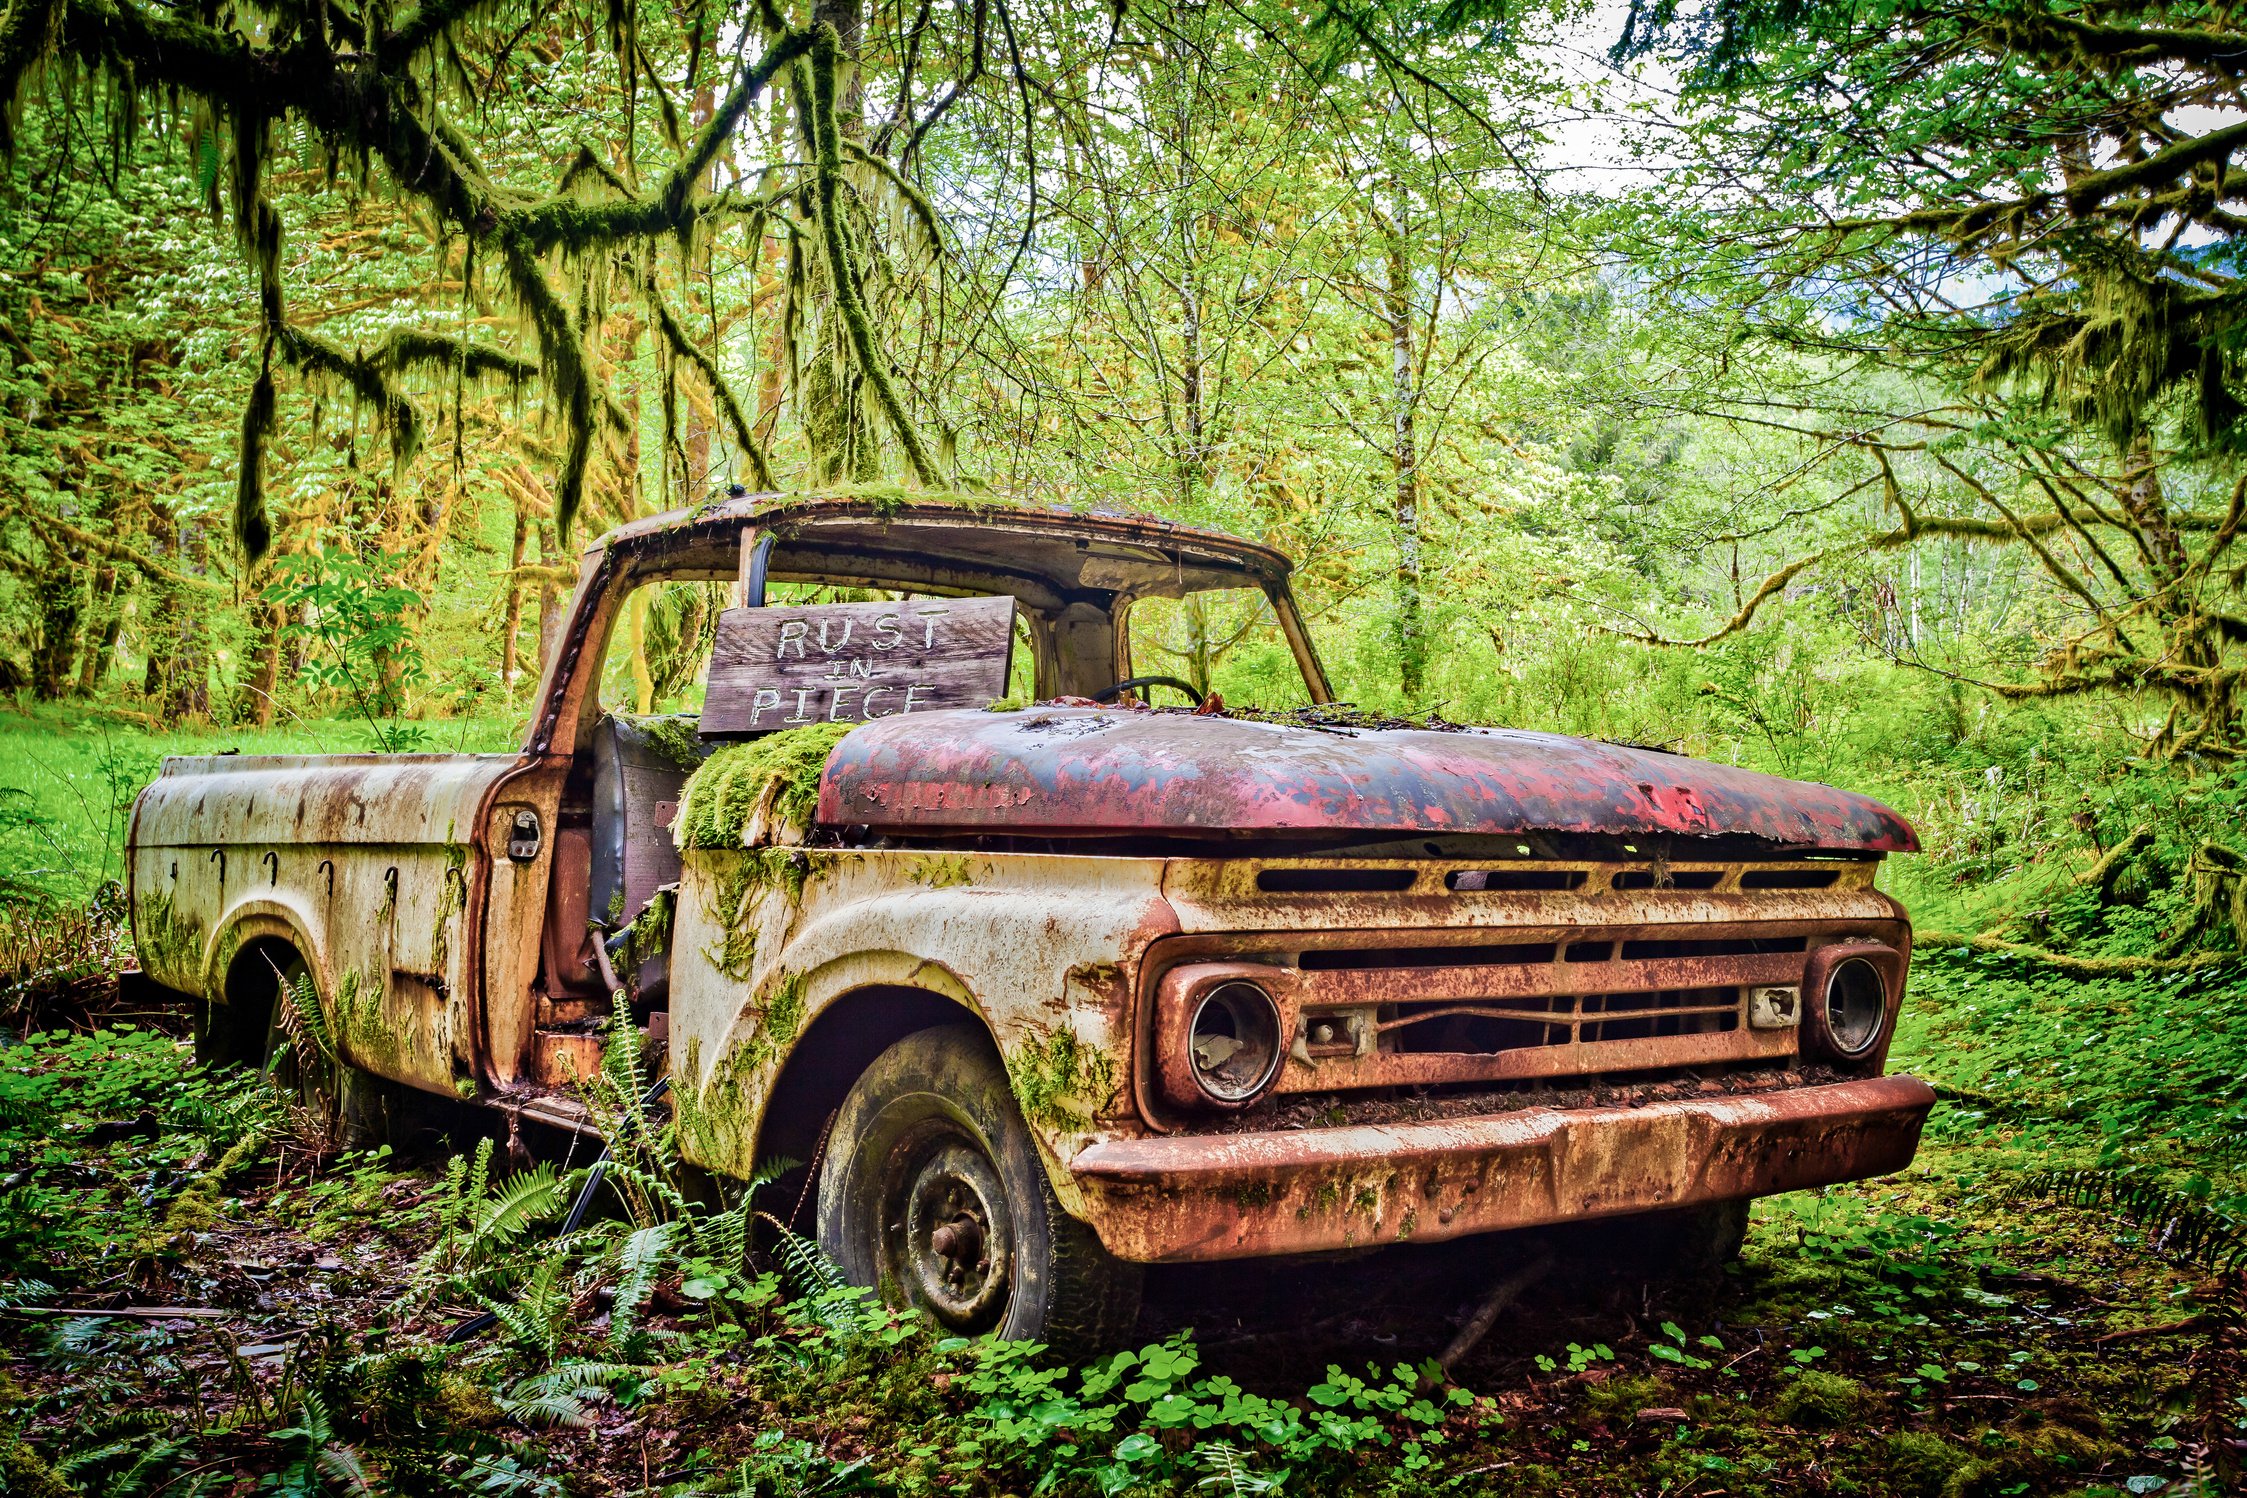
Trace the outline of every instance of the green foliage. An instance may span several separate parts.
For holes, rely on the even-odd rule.
[[[333,693],[351,704],[377,737],[379,748],[389,753],[422,746],[420,731],[397,722],[410,690],[426,680],[422,651],[409,620],[424,604],[413,589],[385,580],[400,575],[408,559],[379,556],[367,561],[343,552],[305,552],[277,557],[263,598],[292,622],[283,627],[282,639],[300,646],[302,681],[316,690]]]
[[[84,1035],[41,1031],[0,1053],[0,1176],[11,1183],[0,1195],[0,1253],[15,1274],[38,1273],[49,1279],[98,1262],[106,1249],[135,1243],[152,1232],[184,1191],[218,1192],[248,1160],[248,1149],[278,1122],[274,1096],[252,1075],[196,1071],[183,1065],[181,1043],[158,1032],[122,1023]],[[130,1121],[135,1144],[131,1158],[121,1158],[106,1144],[88,1145],[83,1136],[99,1125]]]
[[[1334,1366],[1298,1401],[1251,1394],[1228,1376],[1195,1377],[1201,1361],[1189,1338],[1180,1336],[1073,1371],[1039,1366],[1034,1345],[949,1340],[936,1346],[969,1357],[973,1371],[961,1383],[979,1399],[967,1412],[969,1435],[962,1454],[1005,1460],[1043,1486],[1063,1484],[1111,1494],[1139,1484],[1255,1493],[1275,1490],[1291,1470],[1324,1465],[1345,1473],[1398,1463],[1413,1469],[1446,1441],[1442,1428],[1453,1409],[1474,1402],[1463,1389],[1438,1397],[1422,1393],[1424,1369],[1402,1364],[1386,1370],[1369,1366],[1363,1379]]]

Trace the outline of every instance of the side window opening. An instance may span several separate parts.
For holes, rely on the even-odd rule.
[[[635,715],[699,715],[720,613],[730,604],[731,586],[721,582],[657,582],[640,586],[627,596],[606,657],[600,688],[601,701],[608,711]]]
[[[590,737],[590,753],[574,768],[560,823],[546,957],[549,990],[596,996],[605,989],[594,947],[613,942],[683,870],[669,830],[686,780],[719,744],[699,736],[720,614],[733,605],[731,583],[649,581],[624,597],[598,680],[600,711]],[[774,581],[767,589],[768,605],[915,601],[932,595],[865,587]],[[668,951],[614,951],[618,973],[642,1010],[661,1010],[667,1003]],[[1018,609],[1006,696],[1027,698],[1036,692],[1038,668],[1030,615]]]

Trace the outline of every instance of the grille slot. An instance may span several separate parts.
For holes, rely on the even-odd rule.
[[[1419,876],[1417,870],[1409,867],[1389,868],[1268,868],[1258,871],[1256,883],[1260,891],[1270,893],[1315,893],[1400,892],[1412,888]]]
[[[1723,870],[1678,870],[1670,872],[1666,882],[1659,882],[1651,870],[1623,870],[1612,875],[1612,887],[1617,890],[1634,891],[1666,888],[1684,891],[1706,891],[1714,888],[1723,880]]]
[[[1739,886],[1744,889],[1822,889],[1831,887],[1838,881],[1839,871],[1831,869],[1756,869],[1743,872]]]
[[[1456,870],[1446,876],[1447,887],[1456,892],[1564,892],[1581,888],[1587,881],[1587,872],[1579,869],[1493,869],[1489,870]]]
[[[1399,968],[1437,968],[1516,965],[1550,963],[1557,952],[1552,943],[1517,943],[1513,944],[1418,947],[1337,948],[1306,950],[1300,955],[1300,967],[1307,971],[1357,971]]]
[[[1671,1036],[1727,1033],[1739,1029],[1743,1021],[1740,988],[1725,986],[1621,993],[1557,995],[1481,1001],[1426,1001],[1385,1006],[1376,1027],[1397,1054],[1488,1054],[1510,1050]]]
[[[1626,941],[1622,945],[1623,960],[1641,960],[1671,958],[1745,956],[1772,953],[1790,953],[1805,951],[1808,942],[1801,937],[1720,940],[1685,939]]]

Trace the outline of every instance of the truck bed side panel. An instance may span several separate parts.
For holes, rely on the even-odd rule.
[[[518,762],[516,756],[356,755],[172,758],[135,806],[130,867],[134,933],[144,970],[167,987],[221,1001],[228,967],[247,940],[269,935],[289,938],[308,959],[346,1059],[380,1075],[423,1088],[445,1089],[475,1064],[464,988],[475,972],[465,918],[475,859],[471,845],[477,808],[495,779]]]

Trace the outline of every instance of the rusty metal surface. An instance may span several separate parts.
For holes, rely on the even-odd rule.
[[[1448,887],[1449,876],[1463,869],[1489,869],[1492,860],[1305,858],[1174,858],[1165,870],[1164,891],[1184,931],[1216,933],[1261,930],[1315,933],[1351,929],[1394,936],[1368,935],[1367,941],[1411,943],[1423,928],[1470,928],[1521,933],[1505,939],[1528,940],[1590,925],[1615,930],[1644,926],[1778,921],[1850,923],[1903,920],[1903,908],[1872,885],[1880,862],[1873,858],[1830,859],[1817,866],[1836,875],[1832,886],[1816,889],[1738,889],[1737,879],[1753,871],[1803,868],[1800,859],[1748,859],[1725,863],[1679,858],[1668,866],[1675,873],[1721,870],[1726,878],[1712,889],[1613,887],[1616,873],[1652,871],[1648,858],[1626,863],[1523,857],[1508,864],[1519,871],[1574,871],[1586,876],[1581,887],[1568,891],[1455,890]],[[1270,870],[1359,872],[1401,869],[1414,873],[1413,883],[1396,891],[1283,893],[1261,887]]]
[[[1805,850],[1868,852],[1917,851],[1916,837],[1903,819],[1875,800],[1840,790],[1662,753],[1543,734],[1509,731],[1340,730],[1123,709],[1055,707],[1003,713],[957,712],[870,723],[837,745],[823,780],[818,817],[829,825],[862,825],[890,834],[972,831],[1044,835],[1124,835],[1357,832],[1388,835],[1557,833],[1751,838]]]
[[[1274,1087],[1275,1095],[1582,1077],[1787,1062],[1798,1050],[1798,1028],[1758,1030],[1744,1023],[1745,988],[1805,983],[1823,947],[1846,943],[1885,953],[1899,1002],[1911,935],[1896,903],[1869,885],[1870,865],[1844,866],[1847,883],[1820,890],[1737,890],[1738,865],[1726,876],[1735,892],[1600,891],[1609,866],[1584,865],[1600,876],[1571,894],[1450,893],[1445,875],[1476,863],[1416,862],[1414,889],[1439,893],[1333,897],[1261,894],[1256,886],[1259,869],[1317,867],[1315,860],[1171,860],[1163,889],[1182,931],[1155,944],[1143,972],[1137,1085],[1143,1115],[1157,1130],[1193,1130],[1208,1113],[1179,1103],[1192,1084],[1164,1080],[1166,1006],[1175,1032],[1180,1001],[1162,1002],[1201,972],[1260,967],[1290,1021],[1320,1012],[1389,1015],[1453,1003],[1552,1004],[1564,997],[1730,988],[1742,1023],[1731,1029],[1483,1050],[1304,1049],[1289,1060]],[[1669,955],[1678,942],[1764,949]],[[1851,1070],[1877,1074],[1886,1046]],[[1326,868],[1377,868],[1369,861],[1333,861]],[[1657,944],[1650,955],[1631,955],[1639,943]],[[1524,860],[1525,868],[1561,866]]]
[[[1111,1253],[1139,1262],[1182,1262],[1340,1249],[1403,1241],[1419,1241],[1768,1194],[1892,1172],[1908,1165],[1935,1094],[1918,1078],[1897,1076],[1763,1094],[1647,1104],[1639,1108],[1531,1109],[1495,1117],[1418,1124],[1107,1141],[1079,1153],[1069,1166],[1095,1207],[1089,1219]]]
[[[1278,550],[1225,533],[1113,508],[1082,511],[997,501],[976,505],[934,498],[896,502],[848,496],[753,494],[637,520],[610,531],[587,549],[634,550],[675,535],[755,524],[788,540],[820,545],[831,551],[890,550],[916,530],[995,538],[981,547],[993,565],[1011,561],[1020,567],[1019,548],[1006,545],[1003,537],[1056,536],[1081,553],[1078,543],[1183,554],[1225,567],[1253,585],[1284,580],[1293,568],[1289,557]],[[1048,583],[1065,583],[1070,591],[1087,588],[1119,589],[1162,580],[1130,564],[1158,564],[1161,558],[1094,555],[1072,562],[1065,574],[1045,568]],[[786,577],[785,558],[776,558],[774,577]]]
[[[1094,1140],[1139,1129],[1132,1097],[1133,974],[1148,944],[1174,929],[1159,894],[1160,860],[806,848],[785,877],[751,850],[688,851],[673,929],[669,1057],[681,1108],[680,1153],[703,1167],[746,1177],[760,1164],[759,1141],[774,1086],[802,1036],[831,1006],[874,988],[910,989],[950,1000],[986,1024],[1014,1080],[1026,1123],[1047,1158],[1063,1161]],[[1065,1205],[1079,1210],[1072,1178],[1056,1167],[1050,1174]]]

